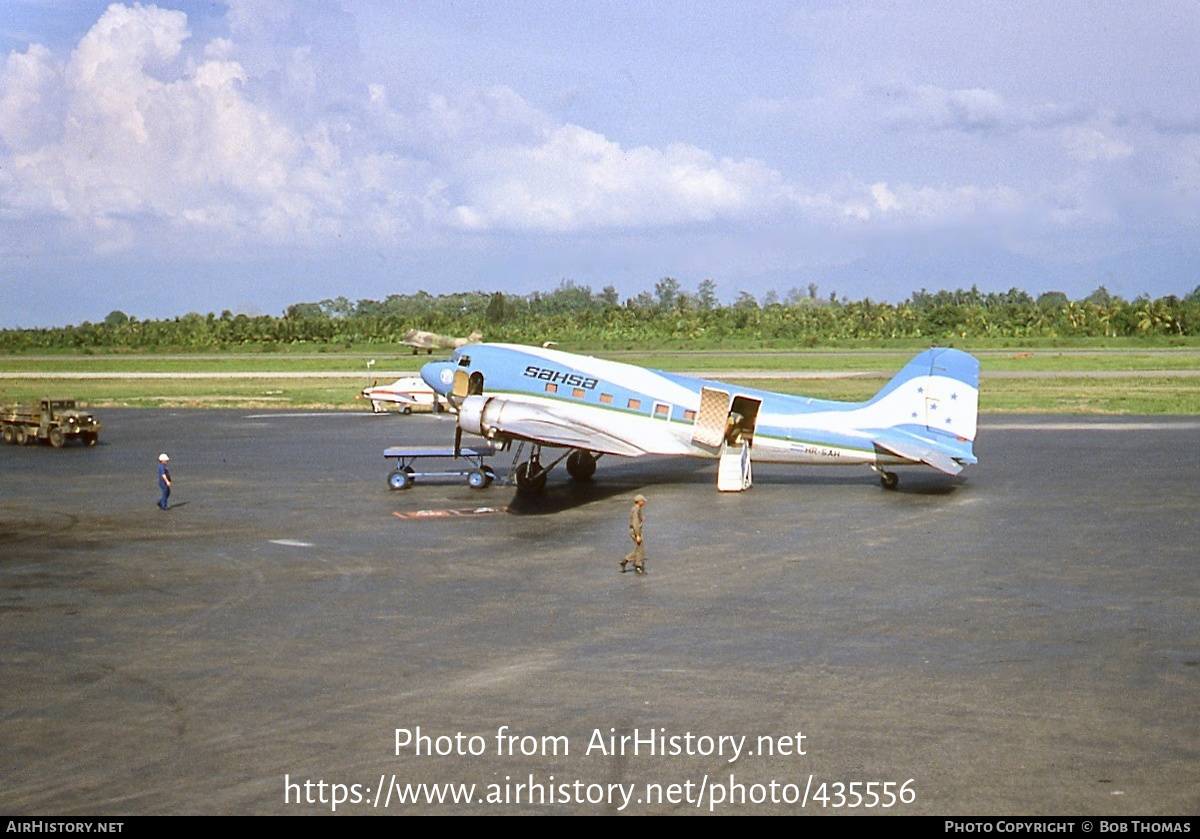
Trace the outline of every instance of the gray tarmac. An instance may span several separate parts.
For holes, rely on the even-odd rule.
[[[900,492],[885,492],[867,469],[757,467],[749,493],[717,494],[712,462],[604,458],[591,485],[572,485],[560,465],[543,497],[525,501],[500,484],[479,492],[449,478],[389,492],[384,447],[450,444],[452,424],[432,417],[236,411],[104,410],[102,443],[93,449],[0,446],[0,813],[34,815],[333,813],[393,813],[889,813],[955,815],[1193,815],[1200,812],[1200,591],[1197,572],[1200,418],[984,417],[976,449],[981,462],[956,479],[902,469]],[[648,577],[619,573],[633,495],[646,494]],[[175,483],[170,512],[157,510],[156,455],[168,451]],[[474,784],[468,804],[421,784]],[[400,803],[401,796],[440,794],[448,800]],[[512,456],[498,455],[492,463],[504,475]]]

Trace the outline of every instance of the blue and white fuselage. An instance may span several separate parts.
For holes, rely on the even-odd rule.
[[[716,457],[737,439],[746,443],[755,462],[884,466],[922,463],[953,475],[976,461],[972,446],[976,433],[979,361],[965,352],[939,347],[920,353],[872,399],[856,404],[783,394],[690,377],[550,349],[502,344],[477,344],[456,350],[449,361],[427,363],[420,372],[427,385],[459,405],[459,428],[498,442],[524,440],[596,454]]]

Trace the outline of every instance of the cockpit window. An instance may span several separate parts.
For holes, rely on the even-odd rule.
[[[467,355],[460,355],[458,362],[458,366],[463,367],[470,367],[470,357]]]

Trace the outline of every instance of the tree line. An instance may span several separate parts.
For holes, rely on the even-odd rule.
[[[715,282],[706,279],[692,292],[666,276],[650,290],[622,301],[611,285],[598,292],[565,279],[554,291],[518,295],[479,291],[434,295],[424,291],[377,300],[339,298],[292,304],[281,316],[194,312],[174,318],[141,320],[113,310],[102,322],[37,329],[0,330],[0,351],[71,350],[79,351],[268,349],[294,345],[324,346],[397,343],[410,328],[461,336],[480,329],[488,341],[603,345],[689,342],[811,346],[842,340],[914,339],[941,342],[975,339],[1044,339],[1085,337],[1186,336],[1200,335],[1200,286],[1187,295],[1126,300],[1100,287],[1083,299],[1073,301],[1061,292],[1047,292],[1036,298],[1016,288],[1000,293],[965,290],[916,291],[900,304],[822,296],[814,283],[781,296],[769,291],[760,301],[744,290],[728,305],[717,300]]]

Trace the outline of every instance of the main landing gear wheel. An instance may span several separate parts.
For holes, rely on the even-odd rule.
[[[596,458],[589,452],[581,450],[573,450],[566,459],[566,467],[569,474],[572,479],[580,482],[589,480],[594,475],[596,468]]]
[[[518,465],[514,471],[514,478],[518,492],[529,493],[539,493],[544,490],[547,482],[547,473],[538,462],[525,462]]]
[[[887,490],[894,490],[898,487],[899,477],[895,472],[880,471],[879,475],[882,487]]]

